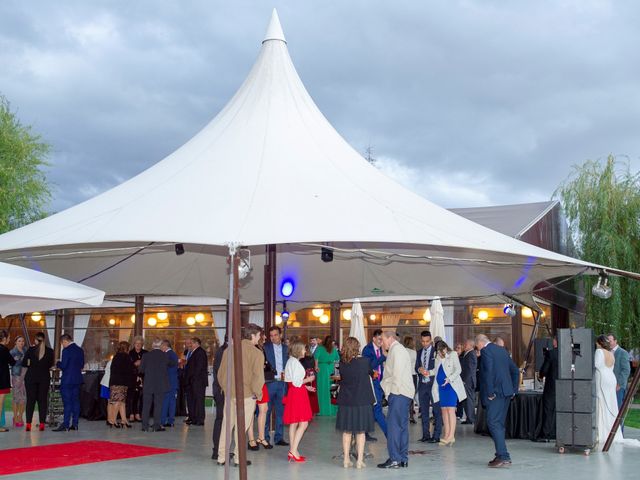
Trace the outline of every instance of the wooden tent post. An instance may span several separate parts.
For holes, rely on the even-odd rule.
[[[633,399],[640,384],[640,365],[635,372],[631,384],[627,390],[621,407],[603,448],[602,451],[607,453],[610,448],[618,429],[620,426]]]

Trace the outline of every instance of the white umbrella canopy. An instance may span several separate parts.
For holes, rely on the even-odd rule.
[[[230,244],[250,246],[254,273],[242,282],[240,292],[243,301],[255,303],[263,300],[264,245],[277,245],[277,283],[290,279],[297,285],[288,300],[292,302],[324,303],[338,299],[384,295],[424,295],[457,296],[530,295],[539,283],[560,277],[596,272],[602,267],[541,249],[480,226],[434,204],[402,187],[371,165],[337,133],[315,105],[295,69],[275,10],[258,57],[245,82],[222,111],[190,141],[144,172],[114,188],[65,211],[0,236],[0,260],[23,265],[38,265],[38,269],[105,290],[108,295],[172,295],[228,297],[227,258]],[[328,264],[319,260],[322,246],[334,249],[334,260]],[[175,244],[184,244],[184,254],[176,255]],[[631,276],[635,274],[608,269],[612,272]]]
[[[447,341],[445,332],[444,317],[444,310],[440,298],[435,298],[432,302],[430,308],[431,319],[430,330],[432,338],[441,337],[445,342]]]
[[[350,331],[349,336],[354,337],[360,342],[361,347],[361,351],[366,346],[367,342],[367,338],[365,333],[364,322],[364,315],[361,304],[359,299],[355,299],[354,303],[352,304],[351,311],[351,320]]]
[[[0,263],[0,316],[37,311],[46,311],[55,309],[93,307],[101,305],[104,297],[104,292],[57,277],[14,265],[4,263]]]

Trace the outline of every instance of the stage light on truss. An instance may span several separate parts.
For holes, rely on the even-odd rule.
[[[510,317],[515,317],[517,312],[513,304],[505,304],[503,308],[503,313]]]
[[[597,297],[603,299],[609,299],[612,295],[612,290],[608,283],[608,277],[605,272],[601,272],[598,278],[597,284],[593,286],[592,290],[592,294]]]

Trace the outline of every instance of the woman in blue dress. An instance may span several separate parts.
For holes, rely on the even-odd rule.
[[[436,379],[432,389],[433,403],[440,402],[443,425],[443,435],[441,438],[440,445],[452,445],[455,441],[456,417],[455,413],[457,404],[466,399],[466,395],[463,382],[460,376],[461,372],[461,367],[458,356],[443,340],[437,342],[435,346],[437,354],[435,363]]]

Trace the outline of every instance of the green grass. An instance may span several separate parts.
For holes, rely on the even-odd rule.
[[[628,413],[625,420],[625,426],[631,427],[634,428],[640,428],[640,410],[638,409],[631,409]]]

